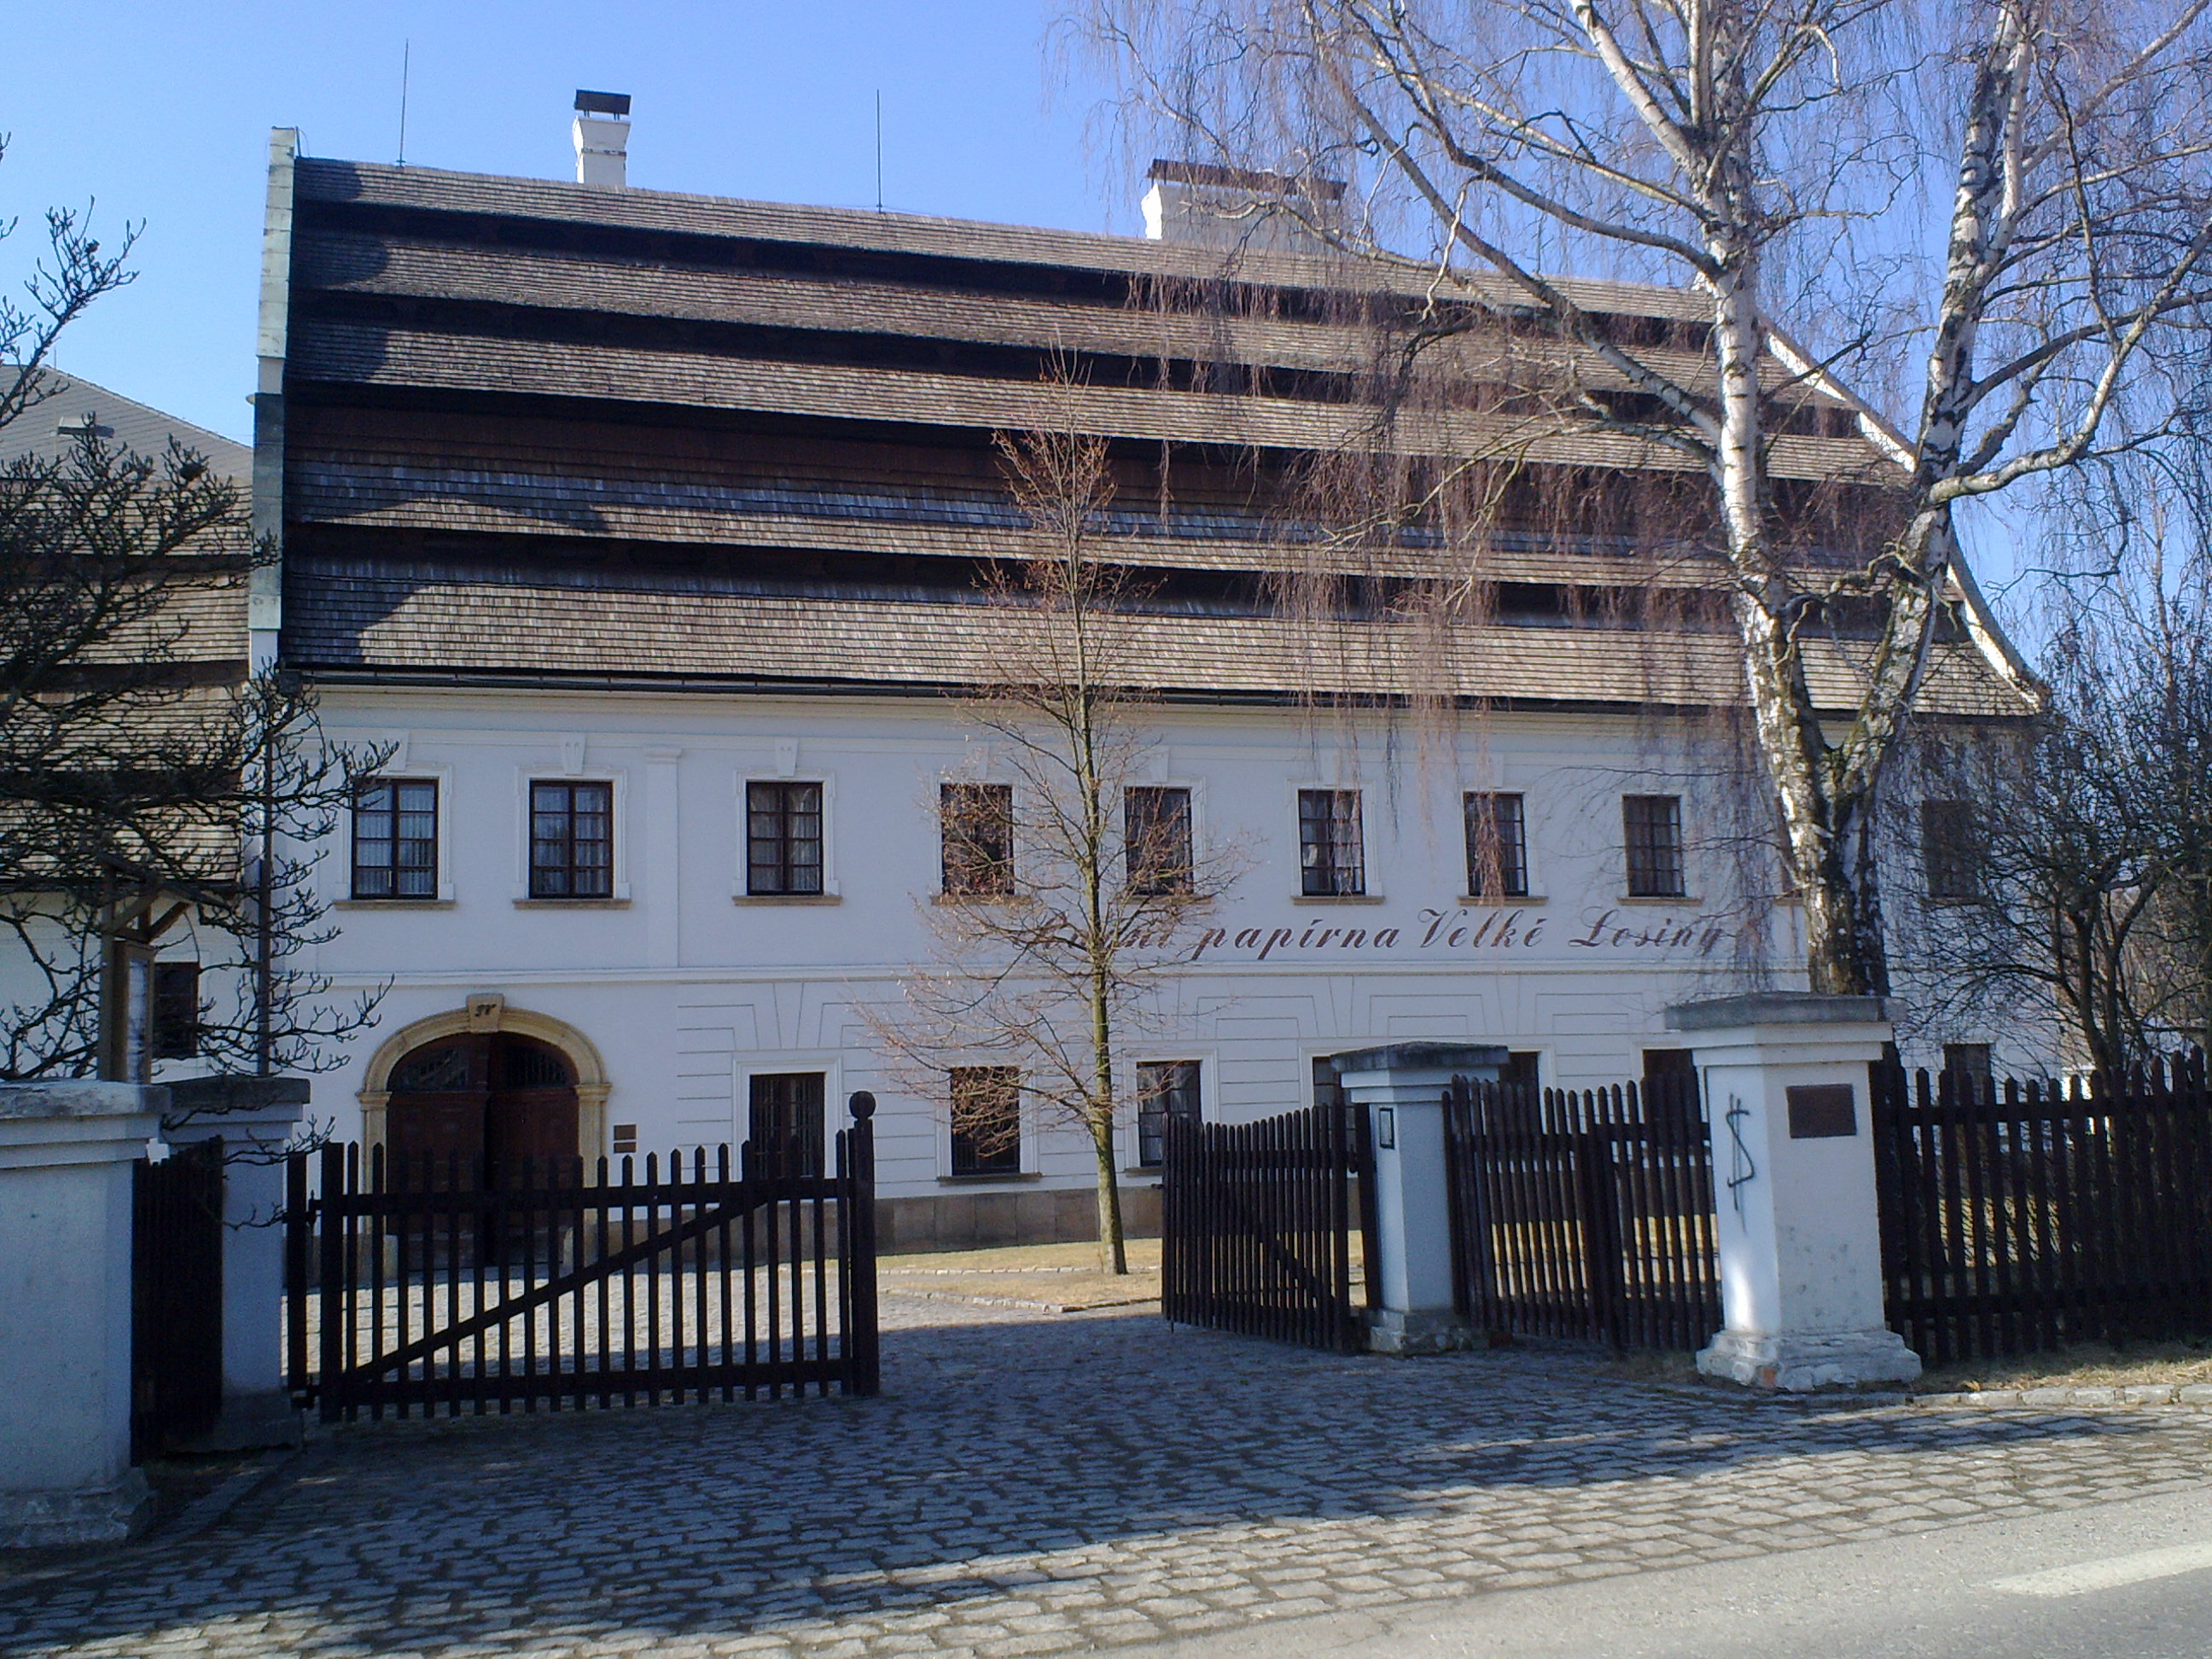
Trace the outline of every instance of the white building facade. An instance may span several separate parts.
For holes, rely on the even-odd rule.
[[[1156,586],[1128,624],[1158,644],[1139,787],[1170,792],[1198,856],[1233,847],[1242,872],[1179,939],[1162,1006],[1118,1058],[1150,1103],[1121,1130],[1138,1230],[1152,1218],[1158,1111],[1248,1121],[1307,1103],[1329,1086],[1328,1055],[1393,1041],[1448,1037],[1504,1045],[1521,1076],[1561,1087],[1617,1084],[1681,1063],[1661,1011],[1687,997],[1796,982],[1802,953],[1719,709],[1739,696],[1725,634],[1581,624],[1569,590],[1711,584],[1709,568],[1656,568],[1618,538],[1499,552],[1496,613],[1450,645],[1440,707],[1412,664],[1434,648],[1385,611],[1293,628],[1263,581],[1289,460],[1327,441],[1340,411],[1298,329],[1132,307],[1143,283],[1215,281],[1218,250],[305,160],[280,133],[272,170],[256,514],[284,543],[283,569],[256,599],[256,641],[319,684],[328,736],[389,756],[321,867],[337,932],[313,964],[342,994],[380,989],[380,1023],[315,1089],[315,1114],[344,1136],[412,1153],[622,1156],[833,1131],[852,1091],[875,1091],[886,1249],[1090,1235],[1093,1158],[1080,1133],[1029,1117],[1018,1137],[981,1148],[885,1060],[870,1020],[896,1017],[902,976],[929,958],[928,908],[945,897],[941,787],[1005,775],[960,702],[1013,625],[976,598],[976,568],[1036,551],[997,475],[992,434],[1045,422],[1037,365],[1073,354],[1085,366],[1073,419],[1114,443],[1128,501],[1110,530]],[[1932,695],[1959,714],[2015,719],[2026,708],[2004,659],[1961,626]],[[1235,290],[1295,296],[1321,281],[1312,260],[1249,254]],[[1226,337],[1243,380],[1139,368],[1185,350],[1178,332]],[[1413,540],[1404,573],[1435,574],[1450,550]],[[1607,289],[1611,304],[1665,307],[1678,297]]]

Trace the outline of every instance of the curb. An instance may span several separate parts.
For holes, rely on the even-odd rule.
[[[2212,1407],[2212,1383],[2139,1384],[2114,1387],[2049,1387],[2019,1389],[1987,1389],[1911,1395],[1907,1403],[1917,1408],[1979,1409],[2071,1407],[2125,1407],[2171,1405]]]

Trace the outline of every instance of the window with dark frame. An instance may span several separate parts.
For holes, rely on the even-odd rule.
[[[750,1079],[747,1152],[752,1174],[765,1178],[817,1178],[823,1173],[823,1145],[825,1135],[825,1073],[817,1072],[787,1073],[754,1073]]]
[[[1680,798],[1669,795],[1630,795],[1622,797],[1628,896],[1675,898],[1686,896]]]
[[[153,964],[151,1054],[155,1059],[185,1059],[195,1057],[201,1052],[201,966],[198,962],[158,961]]]
[[[1139,1061],[1137,1066],[1138,1103],[1137,1122],[1138,1165],[1147,1170],[1163,1166],[1168,1122],[1171,1120],[1200,1121],[1200,1062],[1194,1060]]]
[[[435,898],[438,888],[438,791],[434,779],[371,778],[359,784],[353,800],[351,897],[357,900]]]
[[[1142,896],[1166,896],[1191,891],[1194,868],[1191,791],[1182,787],[1146,786],[1127,788],[1123,800],[1127,882],[1131,891]]]
[[[1974,1099],[1987,1099],[1992,1097],[1994,1078],[1993,1066],[1993,1045],[1984,1042],[1959,1042],[1942,1045],[1942,1071],[1954,1080],[1954,1085],[1969,1089]]]
[[[753,896],[815,896],[823,892],[823,786],[819,782],[750,781],[747,782],[748,894]]]
[[[1972,803],[1952,799],[1926,799],[1920,806],[1923,860],[1929,898],[1937,900],[1967,900],[1981,896],[1979,869],[1981,854]]]
[[[1468,886],[1468,895],[1479,897],[1517,897],[1528,896],[1523,797],[1517,793],[1468,793],[1464,797]]]
[[[1357,896],[1365,895],[1359,791],[1355,790],[1302,789],[1298,792],[1301,878],[1301,895],[1306,896]]]
[[[1006,1176],[1021,1173],[1020,1073],[1016,1066],[989,1066],[951,1068],[950,1085],[951,1173],[956,1176]]]
[[[532,839],[529,896],[534,898],[607,898],[612,895],[612,783],[533,781],[531,785]]]
[[[942,784],[940,790],[942,891],[950,897],[1006,897],[1014,894],[1012,787],[1006,784],[960,782]]]

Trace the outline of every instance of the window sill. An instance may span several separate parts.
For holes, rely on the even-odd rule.
[[[1498,908],[1522,907],[1541,906],[1547,902],[1547,896],[1530,894],[1514,896],[1480,896],[1462,894],[1454,902],[1462,907]]]
[[[939,1185],[974,1185],[1041,1182],[1044,1177],[1041,1172],[1021,1172],[1006,1174],[942,1175],[936,1178]]]
[[[626,897],[595,898],[537,897],[519,897],[512,901],[514,908],[528,909],[616,909],[629,908],[633,901]]]
[[[1970,908],[1987,903],[1983,895],[1939,895],[1929,894],[1923,896],[1922,902],[1926,908],[1937,909]]]
[[[455,908],[456,901],[450,898],[348,898],[332,901],[333,909],[365,911],[385,910],[420,910],[448,909]]]
[[[1384,895],[1370,893],[1353,895],[1297,895],[1292,896],[1291,902],[1296,905],[1309,906],[1361,905],[1380,905],[1385,902]]]
[[[1121,1170],[1121,1174],[1125,1180],[1147,1180],[1157,1183],[1164,1180],[1164,1165],[1149,1166],[1133,1166]]]
[[[980,906],[1011,906],[1028,902],[1024,896],[1018,893],[990,894],[951,894],[939,891],[930,895],[930,902],[935,905],[955,907]]]
[[[1680,908],[1700,907],[1705,901],[1697,896],[1677,895],[1674,896],[1622,896],[1616,899],[1616,904],[1642,907],[1668,907]]]
[[[747,906],[772,906],[787,905],[806,906],[836,905],[842,903],[842,896],[836,893],[808,894],[745,894],[732,895],[732,903]]]

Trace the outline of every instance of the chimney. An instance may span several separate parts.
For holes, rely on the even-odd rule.
[[[585,185],[621,189],[626,185],[626,162],[631,99],[629,94],[579,89],[575,94],[573,137],[576,155],[577,181]]]
[[[1141,204],[1148,239],[1224,248],[1244,247],[1310,254],[1326,252],[1327,244],[1304,220],[1333,227],[1339,222],[1346,186],[1342,182],[1172,160],[1153,160],[1146,173],[1152,185]]]

